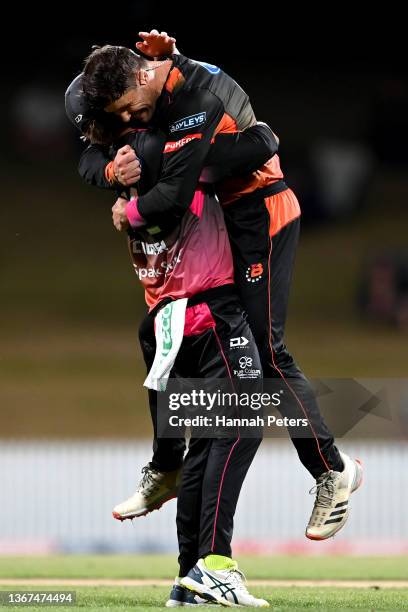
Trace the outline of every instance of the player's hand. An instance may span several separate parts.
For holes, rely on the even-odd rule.
[[[136,48],[144,54],[152,58],[157,57],[170,55],[176,52],[176,38],[168,36],[166,32],[159,33],[158,30],[153,29],[151,32],[139,32],[139,36],[143,39],[143,42],[136,42]]]
[[[140,180],[141,172],[141,166],[134,150],[128,145],[126,145],[119,149],[114,160],[113,168],[116,179],[124,186],[128,186],[133,184]]]
[[[119,197],[112,208],[112,215],[113,223],[115,227],[118,231],[123,231],[127,230],[129,226],[129,222],[126,215],[126,209],[127,201],[125,198]]]

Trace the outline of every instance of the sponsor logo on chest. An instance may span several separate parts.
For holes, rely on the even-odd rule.
[[[196,114],[185,117],[178,120],[171,124],[170,123],[169,129],[170,133],[186,130],[199,126],[203,125],[206,121],[206,111],[200,112]]]
[[[146,243],[141,241],[135,240],[132,246],[133,253],[138,254],[143,253],[147,255],[157,255],[162,253],[168,250],[168,248],[163,239],[161,242],[151,243]]]
[[[189,134],[182,138],[177,141],[172,141],[166,142],[163,153],[171,153],[177,151],[193,140],[199,140],[202,138],[202,134]]]

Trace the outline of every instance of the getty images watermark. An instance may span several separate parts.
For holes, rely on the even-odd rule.
[[[318,406],[327,424],[336,437],[344,437],[352,430],[362,437],[375,437],[385,430],[391,435],[399,436],[405,431],[408,435],[408,379],[312,379],[308,387],[299,378],[253,379],[239,380],[221,379],[169,379],[166,390],[158,393],[157,423],[159,437],[184,437],[188,429],[193,437],[226,437],[235,435],[238,427],[241,437],[278,437],[307,438],[313,436],[313,405]]]
[[[282,414],[282,406],[288,403],[288,390],[277,384],[263,390],[258,377],[237,380],[177,379],[169,381],[166,391],[158,394],[158,431],[160,437],[175,437],[184,436],[186,428],[190,429],[192,437],[227,437],[235,435],[238,427],[241,437],[256,437],[263,436],[265,431],[278,428],[285,430],[290,429],[308,428],[308,420],[304,414],[286,412]]]
[[[280,418],[272,414],[262,416],[258,414],[249,416],[248,410],[260,411],[264,408],[279,407],[282,400],[283,390],[271,394],[266,392],[227,392],[219,389],[213,392],[202,389],[193,389],[188,392],[171,392],[168,397],[168,407],[170,411],[186,411],[189,415],[168,415],[168,423],[170,427],[204,427],[208,428],[233,427],[267,427],[275,426],[279,427],[298,426],[306,427],[309,423],[305,417],[296,419],[286,417]],[[215,412],[215,415],[201,414],[193,415],[191,409],[200,409],[206,412]],[[236,415],[231,409],[237,410]],[[245,408],[244,415],[241,409]]]
[[[213,392],[207,391],[204,389],[192,389],[191,391],[181,392],[173,392],[169,394],[168,399],[169,409],[174,411],[181,408],[200,407],[208,411],[216,407],[235,406],[242,406],[249,407],[253,410],[257,410],[271,405],[276,407],[280,405],[283,390],[270,394],[268,393],[228,392],[218,389]]]

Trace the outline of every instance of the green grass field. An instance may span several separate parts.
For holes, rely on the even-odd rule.
[[[153,610],[162,608],[169,593],[169,587],[176,572],[175,557],[151,555],[107,556],[64,556],[37,558],[0,557],[0,576],[2,580],[1,590],[75,590],[77,595],[76,608],[85,608],[91,610]],[[238,558],[240,566],[245,572],[249,580],[260,579],[281,579],[292,580],[307,579],[319,581],[330,580],[365,580],[376,581],[372,588],[328,587],[322,582],[310,587],[292,586],[256,586],[250,588],[253,593],[268,600],[273,610],[401,610],[408,609],[408,588],[399,587],[393,588],[382,588],[381,580],[408,581],[408,557],[349,558],[345,557],[247,557]],[[168,579],[169,586],[93,586],[81,587],[58,585],[58,579],[147,579],[151,580]],[[55,585],[47,586],[24,584],[24,580],[34,579],[56,579]],[[21,579],[20,584],[7,584],[7,580]],[[37,606],[29,606],[30,610],[42,609]]]
[[[368,610],[372,611],[391,610],[403,610],[408,609],[408,592],[402,589],[368,590],[313,588],[276,588],[272,589],[258,587],[250,590],[256,595],[268,600],[272,610],[318,610],[326,612],[330,610]],[[88,587],[76,588],[76,605],[62,608],[66,610],[78,609],[120,611],[118,610],[132,610],[137,611],[166,609],[164,605],[170,590],[163,587],[122,587],[118,588]],[[45,610],[40,606],[24,606],[24,609],[37,610]],[[32,587],[22,587],[18,589],[33,591]],[[51,590],[56,591],[58,587],[53,586]],[[67,590],[67,586],[60,589]]]
[[[110,578],[123,579],[140,578],[171,579],[176,574],[177,566],[175,555],[145,555],[72,555],[41,557],[0,557],[0,578]],[[248,556],[236,558],[249,579],[311,579],[328,580],[332,579],[345,580],[408,580],[408,557],[348,557],[338,556],[334,557],[270,556]]]

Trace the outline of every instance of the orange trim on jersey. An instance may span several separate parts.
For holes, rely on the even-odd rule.
[[[265,205],[268,211],[270,217],[269,236],[271,237],[277,234],[282,228],[301,215],[301,211],[299,203],[295,195],[291,189],[287,189],[279,193],[265,198]]]
[[[237,125],[236,121],[231,116],[226,113],[225,112],[222,118],[217,126],[215,130],[214,135],[221,133],[235,133],[239,131]]]
[[[174,67],[170,72],[168,76],[167,80],[165,84],[165,88],[168,93],[172,93],[185,82],[185,78],[178,68]]]
[[[283,179],[283,174],[281,169],[278,155],[275,155],[258,170],[252,174],[241,177],[232,177],[223,181],[217,190],[217,194],[222,205],[226,205],[236,200],[244,195],[251,193],[257,189],[263,188],[279,180]]]

